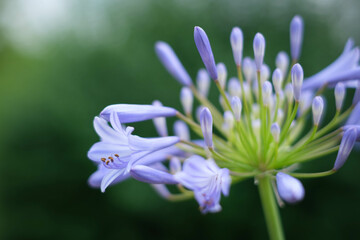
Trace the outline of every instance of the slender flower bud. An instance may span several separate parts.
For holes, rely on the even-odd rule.
[[[303,74],[304,76],[303,70],[300,64],[299,65],[298,63],[294,65],[291,71],[291,75],[293,90],[295,102],[300,100],[302,84],[303,84]]]
[[[164,42],[160,41],[155,44],[155,50],[160,60],[169,73],[179,82],[183,85],[188,86],[192,85],[192,81],[189,75],[183,66],[173,50],[170,46],[170,45]]]
[[[153,122],[157,131],[159,135],[163,137],[168,136],[168,134],[166,122],[166,118],[164,117],[153,118]],[[156,100],[151,104],[154,106],[163,106],[161,102],[157,100]]]
[[[169,166],[170,170],[171,173],[174,174],[181,171],[181,163],[179,159],[180,158],[174,157],[173,156],[170,160]]]
[[[270,105],[272,93],[272,86],[270,82],[269,81],[265,81],[262,87],[263,95],[263,102],[264,106],[268,107]]]
[[[180,100],[183,107],[184,111],[186,115],[191,115],[192,111],[193,103],[193,95],[191,91],[188,87],[183,87],[181,90],[180,96]]]
[[[292,20],[290,24],[290,37],[291,51],[291,55],[293,60],[297,60],[299,59],[302,46],[303,36],[303,31],[304,27],[303,20],[300,16],[296,15]]]
[[[257,71],[260,71],[263,64],[263,61],[265,53],[265,40],[262,34],[261,33],[257,33],[255,36],[253,43],[254,55],[256,67]]]
[[[353,100],[353,104],[354,106],[358,103],[360,102],[360,80],[359,82],[358,80],[357,85],[354,95]]]
[[[230,111],[225,111],[224,114],[224,119],[223,128],[226,132],[230,132],[233,129],[234,125],[234,117],[232,112]]]
[[[334,170],[338,170],[343,166],[349,155],[356,141],[358,133],[356,128],[350,128],[346,130],[342,138],[339,149],[338,153],[334,166]]]
[[[242,68],[244,75],[245,79],[249,84],[252,81],[255,75],[256,69],[255,70],[255,65],[252,59],[248,57],[245,57],[243,61],[243,65]]]
[[[280,95],[280,94],[282,90],[283,75],[281,70],[278,67],[273,73],[272,77],[272,81],[275,89],[276,94],[279,95]]]
[[[205,69],[201,69],[198,71],[197,78],[197,86],[200,93],[202,95],[207,98],[209,90],[210,86],[210,78],[207,71]]]
[[[300,201],[304,198],[305,192],[304,188],[301,182],[297,179],[287,174],[280,172],[276,175],[277,188],[280,196],[280,198],[289,203],[295,203]]]
[[[217,80],[218,78],[215,62],[215,61],[211,47],[209,40],[204,30],[197,26],[194,29],[194,38],[198,51],[207,70],[213,80]]]
[[[324,106],[324,102],[321,96],[316,96],[313,101],[312,105],[312,109],[314,125],[317,126],[318,126],[321,118]]]
[[[179,137],[182,140],[190,141],[190,132],[188,127],[186,123],[180,120],[177,120],[174,124],[174,131],[175,135]]]
[[[230,37],[230,40],[234,58],[234,60],[237,66],[241,66],[243,50],[243,34],[240,28],[236,27],[235,26],[232,30]]]
[[[293,94],[294,90],[293,92],[293,87],[291,83],[288,83],[285,87],[285,95],[288,101],[288,102],[292,102],[293,100],[293,96],[294,96]]]
[[[230,95],[230,96],[234,97],[232,96],[239,96],[240,98],[241,94],[241,86],[239,80],[235,77],[234,77],[230,79],[228,83],[228,91]]]
[[[223,90],[225,87],[227,75],[227,71],[226,67],[224,63],[219,63],[216,65],[218,76],[218,80],[221,87]]]
[[[287,72],[289,65],[289,58],[286,52],[282,51],[280,52],[279,52],[276,58],[276,67],[280,69],[282,73],[282,76],[285,76]]]
[[[334,92],[336,103],[336,110],[339,111],[341,110],[345,96],[346,92],[345,85],[342,83],[340,82],[336,84]]]
[[[270,77],[270,68],[267,66],[269,65],[263,64],[261,68],[261,78],[260,76],[261,80],[260,78],[262,84],[266,81],[268,81]]]
[[[236,121],[240,121],[241,117],[242,105],[240,98],[236,96],[234,96],[233,98],[232,96],[231,102],[231,106],[234,113],[235,119]]]
[[[212,148],[213,146],[212,137],[213,125],[213,121],[211,113],[209,109],[205,107],[202,111],[200,115],[200,124],[204,138],[206,146],[209,148]]]
[[[278,109],[277,122],[279,124],[281,124],[284,119],[284,111],[282,109]]]
[[[278,123],[273,123],[271,126],[271,133],[276,143],[278,143],[280,138],[280,128]]]

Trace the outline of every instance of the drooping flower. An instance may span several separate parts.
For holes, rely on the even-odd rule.
[[[212,212],[217,212],[221,210],[220,201],[221,193],[228,197],[231,180],[228,169],[224,168],[222,169],[217,166],[213,159],[205,160],[204,158],[195,155],[187,159],[184,163],[182,171],[175,174],[175,179],[177,179],[182,185],[191,190],[194,191],[195,197],[198,202],[203,213]]]

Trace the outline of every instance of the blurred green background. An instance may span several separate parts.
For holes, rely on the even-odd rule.
[[[237,25],[243,29],[245,40],[244,56],[252,56],[252,39],[256,32],[262,32],[267,41],[265,62],[273,69],[276,54],[281,50],[289,50],[289,23],[294,14],[301,14],[305,22],[305,35],[301,61],[307,77],[331,63],[341,52],[348,37],[353,37],[359,45],[360,1],[307,0],[303,1],[200,1],[182,0],[160,1],[132,0],[110,1],[82,0],[1,0],[0,5],[0,108],[2,115],[0,119],[0,239],[267,239],[267,233],[257,190],[251,180],[232,186],[229,198],[222,198],[223,211],[217,214],[202,215],[195,200],[173,203],[161,199],[149,185],[130,180],[109,188],[104,194],[87,186],[87,178],[96,169],[85,155],[91,145],[99,139],[92,128],[92,120],[106,105],[117,103],[150,103],[157,98],[167,105],[180,109],[179,97],[180,85],[168,75],[157,59],[153,49],[155,41],[164,40],[171,44],[193,79],[198,69],[203,66],[193,41],[193,26],[200,25],[206,30],[212,44],[216,60],[227,64],[230,77],[235,74],[229,40],[230,30]],[[354,151],[344,168],[338,173],[327,178],[303,181],[306,188],[306,198],[302,203],[282,209],[281,214],[288,239],[356,239],[360,234],[360,171],[359,152]],[[332,156],[308,164],[303,168],[312,171],[330,169],[336,158]],[[152,122],[137,123],[135,135],[156,136]],[[328,118],[333,111],[333,95],[328,91]],[[211,96],[217,102],[214,86]],[[168,119],[169,127],[175,119]]]

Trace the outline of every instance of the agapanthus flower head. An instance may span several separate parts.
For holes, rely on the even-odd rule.
[[[182,109],[178,110],[163,105],[158,101],[154,101],[152,105],[120,104],[107,106],[94,121],[94,127],[101,139],[90,148],[88,156],[99,168],[89,179],[89,184],[104,191],[109,186],[131,177],[137,180],[151,184],[162,197],[173,201],[195,198],[198,202],[203,213],[219,211],[221,194],[228,196],[231,182],[235,183],[247,178],[253,178],[258,185],[265,212],[269,202],[275,208],[275,200],[270,198],[276,196],[279,204],[298,202],[304,198],[304,188],[298,178],[323,177],[334,173],[342,167],[349,156],[356,141],[360,141],[360,80],[359,51],[352,40],[348,41],[340,57],[322,71],[304,80],[304,70],[298,62],[301,50],[303,35],[303,19],[296,15],[291,23],[290,29],[292,66],[289,72],[289,56],[283,51],[276,56],[276,70],[272,69],[264,63],[265,37],[258,32],[253,40],[254,59],[246,57],[242,60],[243,48],[243,32],[238,28],[234,28],[230,34],[231,49],[234,55],[235,65],[227,69],[223,63],[216,65],[209,39],[203,29],[195,26],[194,33],[195,43],[206,69],[199,70],[196,80],[197,88],[192,83],[190,77],[168,44],[159,41],[155,47],[160,59],[168,71],[183,85],[179,95]],[[334,167],[328,171],[316,173],[306,173],[296,172],[307,162],[338,151]],[[152,119],[160,137],[146,138],[133,135],[134,128],[124,124]],[[324,118],[320,125],[321,117],[327,113],[325,107],[326,99],[320,96],[324,90],[334,87],[336,106],[328,106],[336,110],[332,119],[328,121]],[[220,108],[207,97],[211,82],[217,86]],[[346,106],[344,99],[348,87],[356,88],[352,105]],[[165,117],[176,117],[172,132],[168,132]],[[314,124],[309,131],[307,121],[312,119]],[[226,85],[227,75],[232,76]],[[176,185],[168,189],[166,184]],[[270,77],[273,70],[272,83]],[[283,239],[278,236],[273,239]]]

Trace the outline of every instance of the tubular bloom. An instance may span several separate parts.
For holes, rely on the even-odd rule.
[[[304,79],[304,71],[301,65],[296,62],[300,55],[303,38],[303,19],[299,16],[295,16],[290,26],[292,66],[289,66],[289,56],[283,51],[276,56],[276,69],[271,70],[264,62],[265,48],[265,38],[261,33],[257,33],[253,41],[254,59],[248,57],[242,58],[244,40],[242,31],[237,27],[233,29],[230,35],[231,50],[234,56],[234,66],[226,66],[222,63],[216,65],[214,55],[208,38],[203,28],[195,27],[194,32],[195,44],[206,69],[200,69],[196,78],[197,88],[192,82],[186,71],[168,44],[157,42],[155,48],[161,61],[170,74],[183,85],[180,95],[183,112],[164,106],[157,101],[150,105],[117,104],[106,107],[94,121],[94,127],[101,139],[90,150],[87,156],[97,164],[98,170],[89,178],[89,184],[94,187],[101,187],[103,192],[107,186],[131,177],[143,182],[150,183],[161,196],[172,201],[193,198],[198,202],[202,213],[221,211],[220,201],[221,195],[229,195],[230,184],[246,179],[255,179],[257,184],[268,224],[271,239],[283,239],[280,221],[274,196],[277,196],[278,204],[298,202],[304,198],[305,190],[298,178],[322,177],[335,173],[344,165],[356,141],[360,141],[360,91],[359,51],[350,40],[340,57],[328,67],[311,77]],[[295,173],[293,165],[298,166],[338,151],[333,168],[327,171],[316,173]],[[156,138],[142,138],[131,134],[134,128],[120,125],[152,119],[160,136]],[[331,121],[319,121],[326,113],[324,98],[317,96],[328,87],[335,87],[334,92],[336,113]],[[207,97],[211,82],[209,76],[213,79],[220,94],[221,109],[216,108]],[[346,106],[344,99],[347,87],[357,87],[352,106]],[[169,134],[166,124],[166,117],[178,117],[173,127],[175,136]],[[174,184],[179,188],[177,193],[168,190],[166,184]],[[313,120],[313,128],[307,133],[306,120]],[[191,140],[190,130],[197,136],[197,140]],[[338,125],[348,118],[345,126]],[[164,160],[171,163],[163,165]]]

